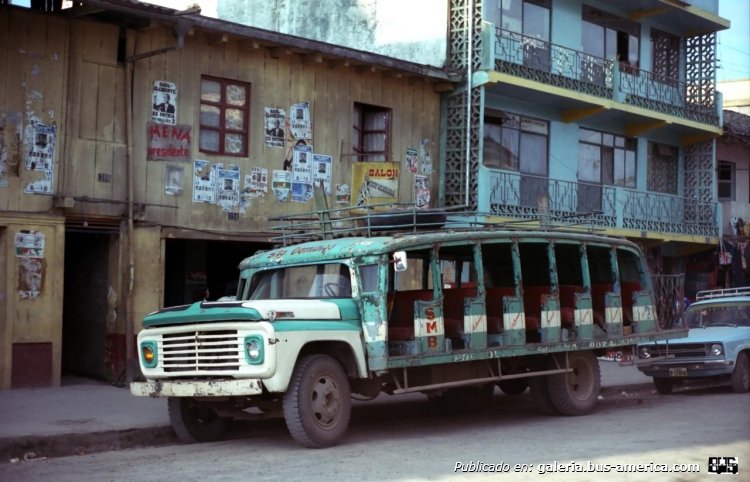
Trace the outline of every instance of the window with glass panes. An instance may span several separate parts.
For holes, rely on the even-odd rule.
[[[719,161],[718,164],[717,185],[718,193],[718,199],[728,201],[734,200],[734,163],[723,161]]]
[[[369,162],[387,161],[390,143],[391,109],[359,103],[355,103],[353,115],[354,120],[352,138],[353,149],[358,161]]]
[[[484,125],[483,160],[484,166],[517,171],[527,174],[546,176],[547,170],[548,122],[541,120],[502,112],[500,116],[485,117]]]
[[[582,41],[584,53],[610,60],[619,60],[621,68],[633,71],[639,67],[639,50],[640,24],[625,18],[616,16],[583,4],[582,9]]]
[[[201,80],[200,103],[200,117],[199,150],[203,152],[231,156],[247,156],[248,148],[250,84],[236,81],[203,76]]]
[[[586,182],[608,185],[614,185],[635,188],[636,184],[636,140],[608,133],[580,128],[579,134],[578,180]]]
[[[649,191],[660,192],[670,194],[677,194],[678,178],[678,150],[676,146],[652,142],[648,143],[648,180],[647,187]]]

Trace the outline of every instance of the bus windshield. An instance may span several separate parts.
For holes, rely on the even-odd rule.
[[[304,266],[296,266],[260,271],[252,277],[249,299],[253,300],[268,299],[310,299],[333,298],[351,298],[351,280],[349,268],[345,264],[337,263]]]

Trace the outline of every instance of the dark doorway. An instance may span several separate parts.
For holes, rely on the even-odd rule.
[[[225,241],[176,239],[166,239],[165,279],[164,288],[164,306],[174,306],[202,300],[207,288],[209,293],[208,300],[214,301],[223,296],[235,295],[239,274],[238,267],[241,261],[261,249],[267,249],[271,246],[266,243],[257,243]]]
[[[105,378],[105,363],[107,336],[107,305],[109,254],[111,235],[97,232],[73,232],[67,231],[65,242],[62,365],[61,370],[63,375],[70,375]]]

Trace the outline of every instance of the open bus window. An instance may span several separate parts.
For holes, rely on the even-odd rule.
[[[510,243],[487,243],[482,245],[482,257],[485,288],[499,287],[514,288],[514,272],[511,247]]]
[[[416,290],[429,290],[433,288],[431,263],[429,250],[421,250],[417,251],[409,251],[406,253],[407,259],[407,269],[399,272],[393,272],[393,284],[395,291]]]
[[[571,244],[555,243],[555,257],[557,268],[558,282],[560,286],[570,286],[583,287],[583,275],[581,265],[580,245],[576,244]]]
[[[439,253],[442,283],[443,289],[458,288],[476,288],[476,272],[473,260],[473,245],[464,245],[462,246],[449,246],[441,248]]]
[[[549,259],[547,251],[548,247],[548,243],[519,243],[519,250],[522,269],[522,278],[524,286],[550,286],[550,268]]]

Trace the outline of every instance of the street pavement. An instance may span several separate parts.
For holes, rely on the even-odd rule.
[[[177,443],[177,439],[170,427],[166,400],[131,396],[127,388],[113,386],[103,382],[79,378],[64,378],[61,387],[16,389],[0,391],[0,464],[40,458],[89,453],[141,446]],[[620,366],[617,362],[600,360],[602,384],[602,397],[631,395],[644,390],[652,391],[651,379],[642,374],[634,366]]]

